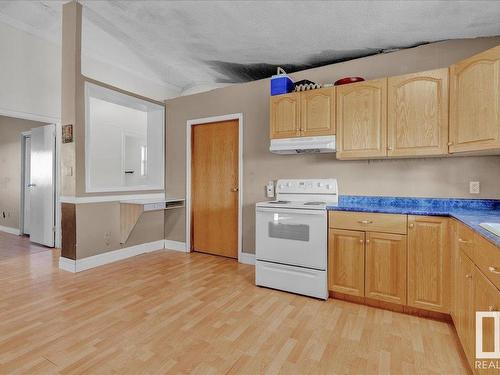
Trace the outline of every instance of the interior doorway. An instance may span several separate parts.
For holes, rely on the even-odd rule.
[[[50,247],[55,247],[55,236],[56,228],[55,224],[56,202],[55,191],[56,173],[56,161],[55,157],[56,147],[56,129],[54,124],[32,128],[31,131],[22,133],[21,138],[21,191],[20,228],[21,234],[30,235],[30,241]]]
[[[186,210],[187,219],[186,228],[188,250],[240,259],[241,254],[241,198],[242,154],[241,149],[242,123],[241,115],[231,115],[205,119],[193,120],[188,123],[187,178]]]

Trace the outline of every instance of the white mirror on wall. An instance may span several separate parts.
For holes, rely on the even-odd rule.
[[[164,190],[164,135],[165,107],[160,105],[118,92],[86,81],[85,90],[86,135],[85,149],[86,192],[100,192],[146,190]]]

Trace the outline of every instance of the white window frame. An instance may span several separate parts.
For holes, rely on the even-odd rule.
[[[131,186],[97,187],[92,185],[91,176],[92,164],[90,151],[91,149],[91,145],[90,126],[87,126],[90,116],[88,102],[89,104],[90,91],[96,89],[112,91],[114,93],[119,96],[129,97],[137,100],[147,102],[147,100],[142,99],[129,95],[89,82],[85,82],[85,165],[85,193],[102,193],[128,191],[127,192],[141,191],[164,190],[165,182],[165,164],[166,144],[165,136],[166,122],[166,109],[163,105],[163,125],[161,131],[162,149],[161,156],[162,154],[160,173],[160,184],[151,184]],[[158,104],[151,101],[152,104]]]

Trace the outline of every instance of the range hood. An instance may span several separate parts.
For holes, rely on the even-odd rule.
[[[335,134],[330,136],[304,137],[277,139],[272,139],[270,145],[270,151],[277,154],[290,154],[313,153],[332,153],[336,151]]]

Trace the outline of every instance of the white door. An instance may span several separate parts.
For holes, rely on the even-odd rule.
[[[23,216],[23,234],[30,234],[30,194],[31,188],[29,187],[30,183],[30,178],[31,170],[30,172],[31,158],[31,138],[32,137],[28,136],[23,137],[24,141],[24,180],[23,195],[24,193],[23,202],[23,209],[24,207]]]
[[[30,187],[30,241],[48,246],[53,248],[55,233],[54,234],[55,198],[55,128],[54,124],[32,129],[31,140],[31,160]]]

